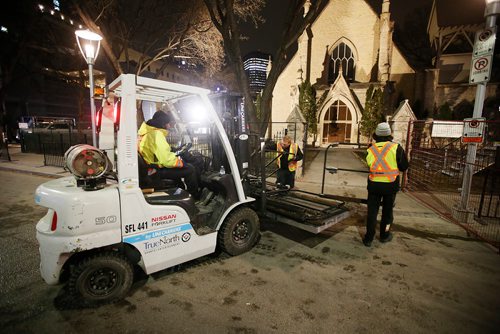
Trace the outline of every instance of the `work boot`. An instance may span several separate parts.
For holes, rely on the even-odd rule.
[[[364,246],[369,247],[371,247],[372,243],[372,240],[367,240],[363,238],[362,243],[363,241]]]
[[[384,238],[380,238],[380,242],[384,243],[389,242],[393,239],[393,234],[390,232],[388,232],[386,236]]]

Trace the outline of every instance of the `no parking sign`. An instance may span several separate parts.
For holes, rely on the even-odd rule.
[[[469,80],[469,84],[476,84],[489,81],[491,72],[493,55],[496,35],[496,27],[492,28],[487,28],[476,33],[474,48],[472,58]]]

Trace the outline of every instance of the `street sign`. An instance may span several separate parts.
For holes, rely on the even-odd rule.
[[[464,121],[464,125],[462,139],[462,143],[482,143],[484,138],[485,118],[465,118]]]
[[[469,80],[469,84],[476,84],[488,82],[490,78],[496,35],[496,27],[482,29],[476,33],[471,65]]]
[[[476,33],[473,53],[473,57],[479,57],[489,55],[493,55],[495,45],[496,33],[496,27],[492,27],[481,30]]]
[[[492,62],[492,55],[486,55],[488,56],[473,57],[472,60],[469,82],[471,84],[477,84],[489,81],[491,72]]]

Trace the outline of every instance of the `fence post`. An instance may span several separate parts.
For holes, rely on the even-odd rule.
[[[265,138],[261,137],[263,138],[259,138],[260,142],[260,151],[261,157],[260,161],[261,165],[260,168],[261,176],[260,174],[261,180],[261,201],[260,206],[261,204],[260,211],[263,216],[265,214],[266,206],[266,181],[265,160]]]
[[[39,133],[37,133],[38,143],[38,153],[44,153],[43,147],[42,145],[41,134]]]
[[[308,130],[308,125],[307,123],[303,123],[304,130],[303,143],[303,154],[302,165],[301,176],[303,177],[305,173],[305,169],[306,155],[307,148]]]
[[[412,120],[409,120],[408,123],[406,140],[405,147],[405,152],[407,159],[408,162],[410,162],[410,153],[411,141],[413,138],[412,134],[413,122]],[[401,189],[403,192],[406,188],[408,181],[408,170],[404,172],[403,173],[401,183]]]
[[[60,133],[60,152],[62,157],[64,154],[64,147],[63,143],[64,145],[63,135],[64,134]]]
[[[26,152],[25,144],[25,140],[24,138],[25,134],[24,131],[20,131],[20,140],[21,152],[24,153]]]
[[[474,166],[476,159],[477,147],[477,143],[468,143],[467,148],[466,165],[465,163],[460,205],[461,209],[465,211],[468,216],[469,211],[468,205],[471,189],[472,179],[474,172]],[[478,118],[482,116],[482,113],[485,99],[487,82],[489,79],[485,82],[479,82],[476,87],[476,93],[473,114],[473,118]],[[485,28],[496,28],[496,13],[488,13],[488,4],[485,13],[486,19]]]

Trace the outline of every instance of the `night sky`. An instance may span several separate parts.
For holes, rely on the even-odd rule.
[[[242,30],[242,34],[248,36],[249,40],[242,42],[242,54],[243,56],[249,52],[254,51],[260,51],[266,53],[274,54],[277,49],[280,42],[281,32],[285,19],[286,11],[282,8],[289,0],[268,0],[263,12],[266,22],[260,26],[256,31],[251,24],[245,24]],[[390,8],[392,16],[392,20],[396,21],[396,25],[401,24],[405,21],[405,18],[418,8],[425,8],[430,10],[432,4],[432,0],[392,0]],[[382,0],[367,0],[380,10],[381,6]]]

